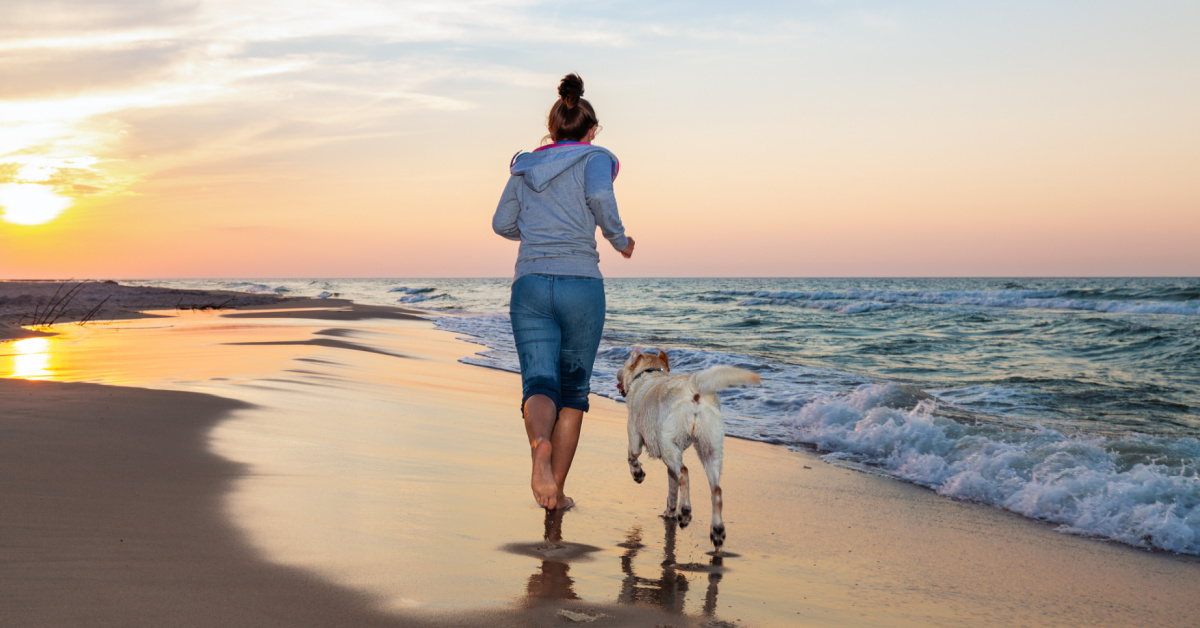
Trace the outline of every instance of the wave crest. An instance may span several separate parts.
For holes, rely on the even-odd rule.
[[[784,423],[793,429],[795,438],[828,453],[829,461],[850,460],[868,465],[892,476],[926,486],[947,497],[991,504],[1033,518],[1059,524],[1061,531],[1105,538],[1136,546],[1200,555],[1200,478],[1196,474],[1195,461],[1200,459],[1200,441],[1190,438],[1168,440],[1134,435],[1116,439],[1093,435],[1066,435],[1051,429],[1019,430],[981,424],[966,425],[938,415],[934,399],[922,399],[907,409],[895,400],[909,398],[903,386],[892,384],[865,384],[849,394],[815,399]],[[1134,448],[1154,453],[1129,456]],[[1163,459],[1175,459],[1182,464],[1163,464]]]

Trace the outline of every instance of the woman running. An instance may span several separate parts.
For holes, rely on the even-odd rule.
[[[605,298],[595,234],[597,225],[610,244],[627,259],[633,254],[634,240],[624,234],[612,186],[620,166],[614,154],[591,143],[599,127],[593,107],[582,97],[584,88],[582,78],[570,73],[560,81],[558,98],[548,116],[549,143],[529,153],[518,153],[510,163],[510,177],[492,221],[495,233],[520,243],[514,282],[511,289],[510,316],[521,369],[523,390],[522,412],[532,455],[531,489],[538,504],[550,510],[570,508],[575,502],[563,492],[580,434],[583,415],[589,408],[590,379],[605,319]]]

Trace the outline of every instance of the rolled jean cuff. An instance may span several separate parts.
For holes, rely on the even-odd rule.
[[[558,391],[548,386],[533,385],[524,392],[520,408],[523,417],[525,405],[529,398],[536,395],[543,395],[547,397],[554,403],[556,416],[558,411],[564,407],[561,401]]]
[[[590,406],[589,399],[585,398],[582,402],[570,401],[563,402],[559,408],[566,408],[579,410],[585,413],[590,410]]]

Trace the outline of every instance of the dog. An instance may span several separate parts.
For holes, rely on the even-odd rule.
[[[645,473],[638,459],[644,447],[651,458],[662,459],[667,467],[669,478],[667,505],[662,517],[678,520],[681,527],[686,527],[691,518],[689,470],[683,465],[682,454],[687,447],[694,445],[706,473],[712,494],[712,520],[710,539],[718,552],[725,542],[726,532],[722,517],[723,498],[720,484],[723,456],[724,425],[717,392],[736,385],[762,384],[757,373],[730,366],[718,366],[688,375],[670,375],[669,357],[660,348],[655,355],[636,347],[617,374],[618,390],[625,398],[628,410],[628,461],[631,474],[637,483],[643,483]]]

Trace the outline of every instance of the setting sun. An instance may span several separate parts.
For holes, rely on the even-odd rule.
[[[36,225],[45,223],[55,218],[72,204],[72,199],[58,195],[53,189],[46,185],[21,183],[0,184],[0,210],[3,210],[2,218],[9,223],[24,225]]]

